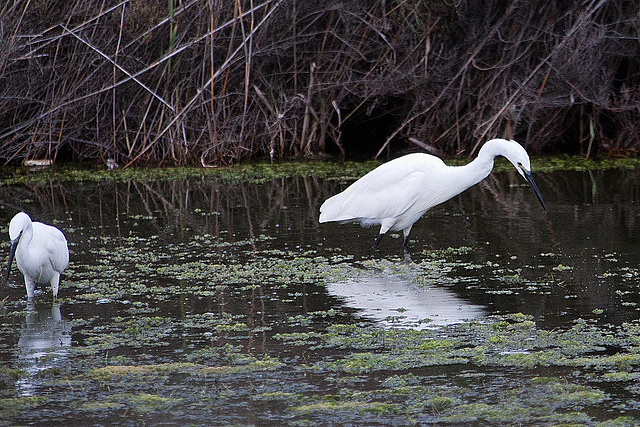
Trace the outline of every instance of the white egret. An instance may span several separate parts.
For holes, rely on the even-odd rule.
[[[424,153],[409,154],[388,162],[376,168],[352,184],[342,192],[327,199],[320,208],[319,223],[335,221],[345,222],[358,222],[364,227],[380,224],[380,230],[373,247],[377,248],[384,235],[390,230],[402,230],[404,236],[403,245],[406,251],[409,234],[414,223],[429,209],[450,199],[486,178],[493,169],[495,156],[503,156],[508,159],[531,186],[545,211],[545,204],[531,174],[529,156],[521,145],[514,140],[494,139],[485,143],[474,160],[463,166],[447,166],[440,158]]]
[[[28,299],[32,299],[34,295],[35,284],[50,284],[54,299],[57,298],[60,276],[63,271],[67,266],[69,261],[69,253],[66,239],[63,233],[57,228],[38,222],[32,222],[31,218],[24,212],[20,212],[13,217],[9,225],[9,234],[11,241],[11,246],[7,268],[6,281],[8,281],[14,256],[15,255],[17,265],[24,277]]]

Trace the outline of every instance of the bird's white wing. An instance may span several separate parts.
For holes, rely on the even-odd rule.
[[[37,247],[46,252],[54,270],[61,273],[67,266],[69,262],[69,253],[66,239],[63,233],[55,227],[38,222],[33,222],[34,235],[34,239],[38,239],[39,243],[32,246]]]
[[[425,183],[432,171],[447,168],[440,158],[426,154],[418,153],[401,157],[384,164],[365,175],[342,192],[326,200],[321,207],[320,222],[359,220],[366,224],[368,220],[397,217],[425,197]]]

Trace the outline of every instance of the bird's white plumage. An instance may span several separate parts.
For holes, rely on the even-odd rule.
[[[35,284],[50,284],[54,297],[57,297],[60,275],[69,264],[69,253],[66,239],[63,233],[57,228],[38,222],[32,222],[30,217],[23,211],[14,216],[9,225],[9,235],[15,250],[16,263],[24,278],[28,298],[33,299]],[[12,256],[10,256],[7,277],[11,266]]]
[[[342,192],[327,199],[321,206],[319,222],[339,221],[344,222],[359,222],[362,226],[380,225],[380,237],[390,230],[402,230],[406,240],[413,224],[429,209],[448,200],[484,179],[492,170],[495,157],[499,155],[506,157],[526,179],[530,180],[530,160],[524,148],[518,142],[501,139],[494,139],[484,144],[475,160],[464,166],[448,166],[440,159],[429,154],[417,153],[406,155],[386,163],[373,170],[355,182]],[[533,187],[541,202],[537,187]]]
[[[364,226],[380,224],[386,219],[393,229],[403,229],[403,221],[413,216],[413,212],[421,210],[421,206],[427,204],[436,205],[438,199],[442,198],[447,189],[443,186],[433,185],[437,183],[429,179],[432,174],[444,171],[447,166],[439,158],[426,154],[416,153],[404,156],[384,164],[373,170],[340,193],[326,200],[321,207],[320,222],[337,221],[360,221]],[[422,191],[415,191],[421,187]]]

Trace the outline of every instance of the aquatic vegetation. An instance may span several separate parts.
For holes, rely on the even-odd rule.
[[[275,318],[258,329],[249,318],[220,311],[187,313],[171,318],[153,312],[140,316],[137,311],[123,310],[106,325],[95,324],[93,319],[75,319],[73,327],[84,338],[69,350],[72,356],[84,358],[84,367],[58,370],[43,380],[51,387],[66,390],[65,377],[74,388],[91,387],[93,397],[80,399],[74,408],[81,413],[121,411],[130,408],[137,416],[193,404],[192,397],[175,391],[176,381],[194,383],[217,381],[240,388],[256,404],[265,401],[280,402],[289,407],[287,417],[302,421],[330,415],[334,419],[367,420],[372,416],[416,422],[561,423],[590,423],[594,420],[584,409],[606,403],[609,395],[595,384],[634,383],[640,363],[640,324],[630,323],[605,329],[587,321],[577,321],[572,327],[561,330],[540,330],[532,316],[519,313],[489,317],[478,321],[422,330],[383,328],[370,323],[343,322],[348,318],[339,309],[331,308]],[[271,249],[254,249],[252,255],[241,263],[231,251],[228,261],[210,262],[189,252],[190,242],[164,247],[153,247],[153,239],[125,239],[94,268],[74,271],[80,279],[73,285],[82,290],[76,297],[79,302],[104,299],[107,306],[135,299],[146,308],[180,296],[204,299],[226,294],[235,301],[261,291],[261,305],[277,301],[292,305],[306,294],[287,290],[305,283],[313,285],[340,278],[384,274],[413,275],[418,286],[434,283],[452,287],[461,281],[456,272],[477,268],[504,285],[519,287],[526,285],[526,272],[520,269],[512,273],[499,262],[474,266],[464,258],[473,256],[472,248],[454,248],[424,253],[422,258],[408,265],[392,258],[368,258],[355,263],[343,258],[335,262],[312,251],[296,252],[280,251],[275,259]],[[296,363],[269,354],[256,356],[245,353],[243,341],[253,341],[262,334],[262,340],[273,340],[285,354],[307,354]],[[319,374],[340,385],[337,395],[300,393],[301,376],[311,378]],[[177,330],[182,332],[186,361],[173,360],[169,352],[164,356],[166,362],[150,363],[152,348],[173,348]],[[249,378],[259,372],[266,383],[257,390],[244,389],[236,377]],[[483,371],[508,368],[518,379],[517,383]],[[231,405],[235,394],[216,390],[217,397]],[[134,359],[117,355],[125,349],[141,352]],[[543,367],[558,377],[537,377],[536,370]],[[480,391],[488,381],[495,383],[491,392],[481,397]],[[110,353],[110,361],[126,363],[103,365],[103,355]],[[358,385],[363,377],[373,385],[364,390]],[[588,375],[590,387],[575,380]],[[14,381],[21,375],[9,370],[6,375]],[[229,249],[245,247],[248,242],[240,241]],[[265,299],[266,286],[276,295]],[[133,386],[140,390],[136,395],[126,391]],[[446,375],[432,377],[433,368]],[[453,384],[451,378],[464,378],[460,384]],[[276,296],[283,292],[289,294],[289,299]],[[182,260],[168,265],[165,259]],[[94,396],[111,391],[99,400]],[[547,267],[553,272],[555,265],[552,261]],[[620,349],[611,355],[608,348]],[[285,324],[291,331],[280,330]]]
[[[182,167],[109,169],[99,168],[93,165],[82,167],[75,165],[57,165],[52,167],[36,169],[17,166],[5,166],[0,173],[0,185],[33,184],[43,184],[68,181],[81,182],[106,181],[124,182],[137,181],[142,182],[187,179],[191,178],[214,179],[235,183],[259,183],[281,178],[305,176],[324,177],[330,179],[356,179],[380,164],[378,161],[346,162],[283,160],[276,163],[264,162],[251,162],[224,167],[208,168]],[[604,170],[615,169],[640,169],[640,158],[616,158],[588,159],[578,156],[550,156],[548,157],[532,157],[532,169],[537,172]],[[496,159],[495,172],[509,171],[511,167],[503,158]],[[447,163],[453,165],[468,163],[469,159],[449,159]]]
[[[260,360],[254,360],[240,365],[226,366],[206,366],[188,362],[182,362],[146,365],[117,365],[91,369],[85,374],[88,378],[105,381],[125,378],[129,381],[131,376],[166,376],[182,374],[203,375],[228,375],[236,373],[240,373],[256,371],[273,370],[282,366],[282,362],[266,357]]]
[[[123,313],[113,317],[109,328],[94,326],[90,319],[78,320],[73,327],[85,337],[80,345],[71,349],[71,354],[84,358],[84,367],[61,370],[46,381],[60,391],[81,388],[94,390],[86,397],[77,396],[76,413],[107,413],[129,409],[137,416],[160,411],[172,411],[180,406],[203,407],[190,396],[175,389],[177,383],[207,384],[217,380],[237,391],[233,394],[214,387],[219,404],[233,405],[238,391],[257,405],[262,401],[279,402],[289,408],[284,417],[297,420],[317,420],[330,415],[331,419],[365,422],[372,417],[420,422],[557,423],[590,423],[594,420],[584,409],[608,402],[607,393],[596,386],[587,386],[576,381],[579,372],[590,375],[592,384],[632,383],[636,377],[631,370],[640,365],[636,351],[640,325],[629,323],[607,331],[587,322],[578,322],[570,329],[550,331],[538,329],[532,316],[520,314],[493,317],[476,322],[422,330],[381,328],[371,324],[340,322],[344,315],[333,309],[311,311],[285,323],[308,330],[277,333],[269,328],[256,332],[246,318],[213,312],[195,313],[172,319],[156,315],[132,317]],[[281,262],[274,262],[257,254],[246,264],[231,264],[227,268],[198,266],[190,276],[190,288],[199,289],[212,282],[225,287],[219,292],[250,293],[256,289],[239,286],[264,271],[263,280],[282,282],[330,280],[334,274],[372,274],[387,270],[428,274],[434,260],[407,266],[384,260],[367,260],[363,265],[343,264],[338,267],[312,253],[303,256],[288,254],[296,269]],[[194,360],[145,363],[145,352],[135,359],[111,357],[128,363],[102,366],[103,354],[127,347],[147,352],[155,346],[167,346],[176,330],[208,332],[191,351]],[[212,346],[216,341],[264,333],[280,345],[285,353],[297,354],[299,349],[312,351],[297,363],[267,355],[262,357],[248,356],[241,345]],[[340,391],[331,395],[297,392],[311,387],[315,375],[359,378],[365,376],[373,386],[362,390],[359,381],[340,381]],[[515,383],[491,374],[482,374],[483,370],[508,367],[519,379]],[[261,373],[260,386],[255,390],[241,384],[257,373]],[[553,368],[559,377],[539,377],[535,372],[538,367]],[[178,277],[185,265],[176,265],[176,272],[158,271],[159,277]],[[125,269],[114,272],[112,279],[126,281],[128,274]],[[171,280],[163,292],[183,292]],[[618,354],[608,354],[603,349],[614,347],[621,349]],[[319,322],[324,323],[324,332],[311,326]],[[489,393],[483,395],[487,382],[494,383]],[[15,417],[15,412],[4,412],[2,417]],[[149,290],[140,287],[137,292],[144,296]],[[432,376],[432,368],[446,374]],[[452,384],[452,378],[461,378],[462,383]],[[134,394],[127,390],[133,387],[140,391]]]
[[[29,411],[36,407],[41,406],[47,403],[47,398],[43,396],[25,396],[27,397],[4,398],[0,398],[0,421],[10,419],[26,411]]]
[[[5,367],[0,367],[0,384],[4,384],[7,385],[15,381],[25,374],[24,372],[18,369],[9,368]]]
[[[45,184],[53,181],[58,182],[71,181],[78,182],[110,180],[118,182],[172,180],[193,178],[218,179],[228,182],[257,183],[285,177],[307,176],[324,177],[335,179],[355,178],[363,175],[381,163],[376,161],[360,162],[345,162],[341,163],[317,161],[281,161],[277,163],[263,162],[254,162],[224,167],[209,168],[183,167],[107,169],[88,166],[82,169],[75,165],[65,165],[35,170],[28,167],[15,167],[5,166],[0,173],[0,185],[31,184]]]
[[[174,399],[146,393],[138,394],[122,393],[109,396],[104,400],[85,402],[77,406],[79,411],[113,411],[132,410],[138,414],[143,414],[160,411],[168,411],[182,403],[182,399]]]

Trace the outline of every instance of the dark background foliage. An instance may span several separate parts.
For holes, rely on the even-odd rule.
[[[309,156],[324,153],[360,158],[384,156],[408,149],[421,149],[449,155],[472,156],[483,141],[496,136],[517,139],[533,152],[565,152],[591,155],[636,155],[640,148],[639,2],[633,0],[567,1],[433,0],[361,1],[238,0],[8,0],[0,8],[0,158],[7,162],[43,158],[59,160],[114,159],[120,164],[226,164],[257,157]]]

